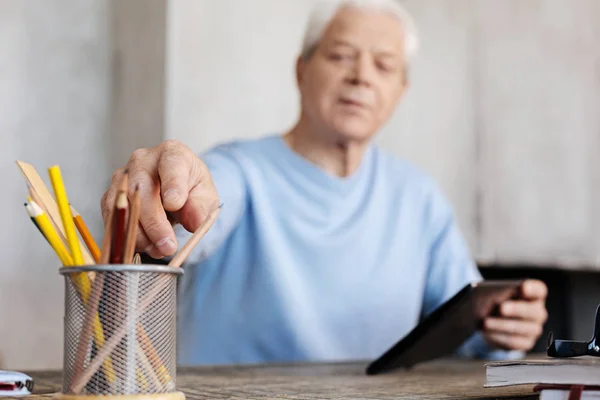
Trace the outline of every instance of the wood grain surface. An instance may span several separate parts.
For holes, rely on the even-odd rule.
[[[367,363],[307,364],[199,367],[178,369],[177,389],[185,393],[187,399],[193,400],[208,399],[443,399],[538,399],[531,385],[499,388],[484,388],[485,370],[483,361],[473,361],[445,359],[422,364],[410,370],[403,370],[379,376],[367,376],[364,372]],[[34,378],[35,384],[34,395],[28,399],[47,399],[61,390],[61,372],[27,372]]]

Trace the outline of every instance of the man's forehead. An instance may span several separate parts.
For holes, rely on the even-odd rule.
[[[363,10],[352,8],[347,8],[339,11],[332,20],[325,32],[322,39],[330,44],[345,44],[359,46],[364,45],[375,46],[383,51],[394,53],[403,51],[404,37],[401,24],[395,17],[389,14],[382,12]]]

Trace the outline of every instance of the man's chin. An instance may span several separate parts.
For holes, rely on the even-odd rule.
[[[371,130],[363,129],[357,129],[357,127],[345,127],[345,129],[336,129],[336,135],[339,142],[345,143],[349,143],[353,142],[362,143],[370,141],[375,136],[375,132]]]

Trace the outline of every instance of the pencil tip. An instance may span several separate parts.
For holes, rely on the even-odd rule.
[[[223,207],[224,203],[222,203],[219,205],[219,209]]]

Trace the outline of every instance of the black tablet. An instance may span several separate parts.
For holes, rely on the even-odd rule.
[[[402,367],[409,368],[418,363],[448,355],[458,349],[460,345],[480,328],[483,320],[487,316],[496,314],[498,305],[506,300],[516,297],[523,281],[505,280],[490,280],[468,284],[454,296],[432,312],[404,337],[377,359],[368,365],[365,373],[372,375],[381,373]]]

